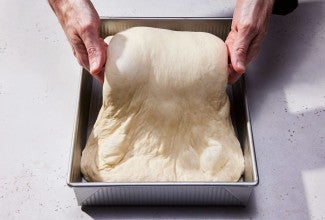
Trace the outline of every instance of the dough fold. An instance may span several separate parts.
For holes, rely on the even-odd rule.
[[[120,182],[192,181],[238,181],[244,171],[244,160],[240,145],[235,135],[230,116],[229,109],[230,105],[226,90],[228,76],[227,71],[227,51],[224,42],[214,35],[200,32],[182,32],[146,27],[134,27],[117,34],[113,37],[106,39],[109,43],[103,90],[103,104],[85,148],[82,153],[81,164],[81,170],[85,179],[89,181]]]

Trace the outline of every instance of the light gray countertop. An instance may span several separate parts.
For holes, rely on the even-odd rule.
[[[145,218],[162,218],[281,219],[325,219],[325,213],[325,69],[325,1],[301,1],[298,9],[286,17],[272,16],[269,32],[261,50],[260,56],[249,68],[247,75],[248,93],[260,179],[260,183],[254,192],[247,207],[89,207],[82,210],[76,203],[73,191],[66,184],[69,157],[73,128],[74,115],[77,107],[78,83],[80,68],[74,58],[65,36],[46,1],[1,0],[0,6],[0,74],[0,219],[58,219]],[[228,2],[226,7],[220,9],[218,1],[170,1],[140,1],[118,0],[106,2],[97,0],[93,2],[101,15],[120,16],[124,15],[141,16],[177,16],[213,17],[217,13],[228,16],[233,6],[233,1]],[[120,3],[124,7],[116,7]]]

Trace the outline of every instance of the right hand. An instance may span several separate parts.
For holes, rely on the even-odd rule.
[[[82,66],[86,69],[97,79],[102,82],[104,77],[102,69],[105,65],[106,59],[107,44],[99,36],[99,32],[100,20],[98,14],[95,9],[90,0],[48,0],[60,23],[72,47],[73,52],[79,63]]]
[[[225,42],[227,46],[230,60],[229,69],[229,83],[233,83],[246,71],[247,65],[257,57],[262,41],[266,34],[270,16],[273,8],[274,0],[237,0],[234,12],[232,23],[231,30]]]

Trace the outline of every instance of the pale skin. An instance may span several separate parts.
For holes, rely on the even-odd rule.
[[[229,83],[233,83],[237,81],[240,76],[245,72],[248,65],[251,62],[257,57],[262,42],[266,34],[270,16],[271,15],[274,2],[274,0],[237,0],[233,16],[233,22],[232,20],[231,30],[225,42],[227,46],[228,50],[229,62],[229,77],[228,79]]]
[[[100,20],[98,14],[90,0],[48,0],[60,23],[72,47],[73,52],[80,65],[89,71],[99,81],[103,82],[103,69],[105,65],[107,45],[99,35]],[[228,48],[229,64],[229,83],[233,83],[237,81],[240,76],[245,72],[248,65],[251,62],[257,57],[261,44],[266,34],[270,16],[272,11],[274,0],[237,0],[233,16],[231,30],[225,42]]]

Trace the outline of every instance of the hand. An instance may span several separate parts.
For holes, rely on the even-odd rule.
[[[248,64],[257,57],[261,43],[263,39],[266,34],[270,16],[272,11],[274,0],[237,0],[234,12],[231,30],[225,42],[227,46],[229,59],[229,65],[228,69],[229,73],[229,77],[228,79],[229,83],[234,83],[245,71]]]
[[[82,66],[86,69],[97,79],[103,83],[103,74],[102,70],[106,61],[107,44],[99,36],[100,19],[95,9],[90,0],[49,0],[50,5],[58,18],[61,25],[72,47],[73,52],[79,63]]]

